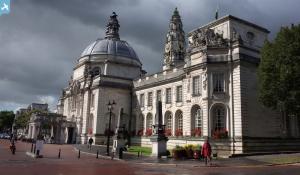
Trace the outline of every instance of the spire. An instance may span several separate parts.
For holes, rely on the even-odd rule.
[[[107,27],[106,30],[106,34],[105,38],[110,39],[118,39],[118,40],[120,39],[118,31],[119,31],[119,27],[120,27],[117,17],[118,16],[114,11],[111,16],[110,17],[110,18],[106,27]]]
[[[164,70],[176,65],[184,62],[185,50],[185,36],[184,32],[182,28],[182,23],[181,18],[177,9],[176,7],[175,9],[172,16],[170,21],[169,28],[166,38],[165,48],[164,57]]]

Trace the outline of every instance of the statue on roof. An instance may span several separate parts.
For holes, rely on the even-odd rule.
[[[120,39],[119,37],[119,33],[118,33],[120,25],[119,24],[117,17],[118,16],[114,11],[111,16],[110,17],[110,18],[106,27],[107,27],[106,30],[106,37],[104,38],[113,39]]]

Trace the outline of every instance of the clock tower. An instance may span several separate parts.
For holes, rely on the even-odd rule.
[[[181,18],[177,9],[178,8],[175,8],[169,25],[169,30],[167,34],[166,39],[164,55],[164,59],[163,70],[167,70],[175,66],[180,65],[184,63],[185,49],[185,36],[182,25]]]

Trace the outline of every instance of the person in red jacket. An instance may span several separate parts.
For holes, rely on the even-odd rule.
[[[211,149],[211,145],[209,143],[208,138],[203,145],[202,148],[201,153],[205,160],[205,164],[206,166],[208,162],[209,162],[211,166],[211,154],[212,150]]]

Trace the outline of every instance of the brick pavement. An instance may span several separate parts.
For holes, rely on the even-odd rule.
[[[42,152],[44,158],[35,159],[25,155],[25,152],[30,150],[31,145],[20,142],[16,143],[17,149],[16,155],[12,155],[8,147],[10,143],[6,140],[0,140],[0,175],[41,175],[39,174],[48,175],[96,175],[104,174],[115,175],[129,175],[133,174],[140,175],[155,175],[162,174],[167,175],[176,174],[180,175],[184,174],[199,175],[209,175],[213,174],[224,175],[234,174],[247,175],[263,175],[280,174],[299,175],[299,165],[279,166],[258,166],[250,167],[252,166],[244,167],[238,166],[232,167],[228,166],[210,167],[202,167],[201,162],[193,161],[171,161],[163,163],[159,162],[154,162],[155,159],[147,157],[142,159],[127,161],[121,161],[96,159],[95,155],[91,155],[82,153],[80,159],[77,158],[78,154],[72,145],[53,145],[47,144]],[[59,149],[61,149],[61,159],[57,158]],[[234,165],[238,165],[240,161],[239,159],[231,159],[236,161]]]
[[[41,175],[39,174],[48,175],[64,175],[68,174],[73,175],[108,174],[114,175],[115,174],[129,175],[134,174],[133,168],[124,162],[117,161],[96,159],[94,156],[90,156],[82,153],[80,159],[77,158],[77,153],[71,145],[55,145],[45,144],[42,153],[45,157],[36,159],[25,155],[25,151],[30,151],[31,145],[30,143],[17,142],[16,145],[17,150],[15,155],[12,155],[9,149],[9,140],[0,140],[0,175],[20,175],[20,173],[23,175]],[[61,149],[61,159],[58,159],[58,149]]]

